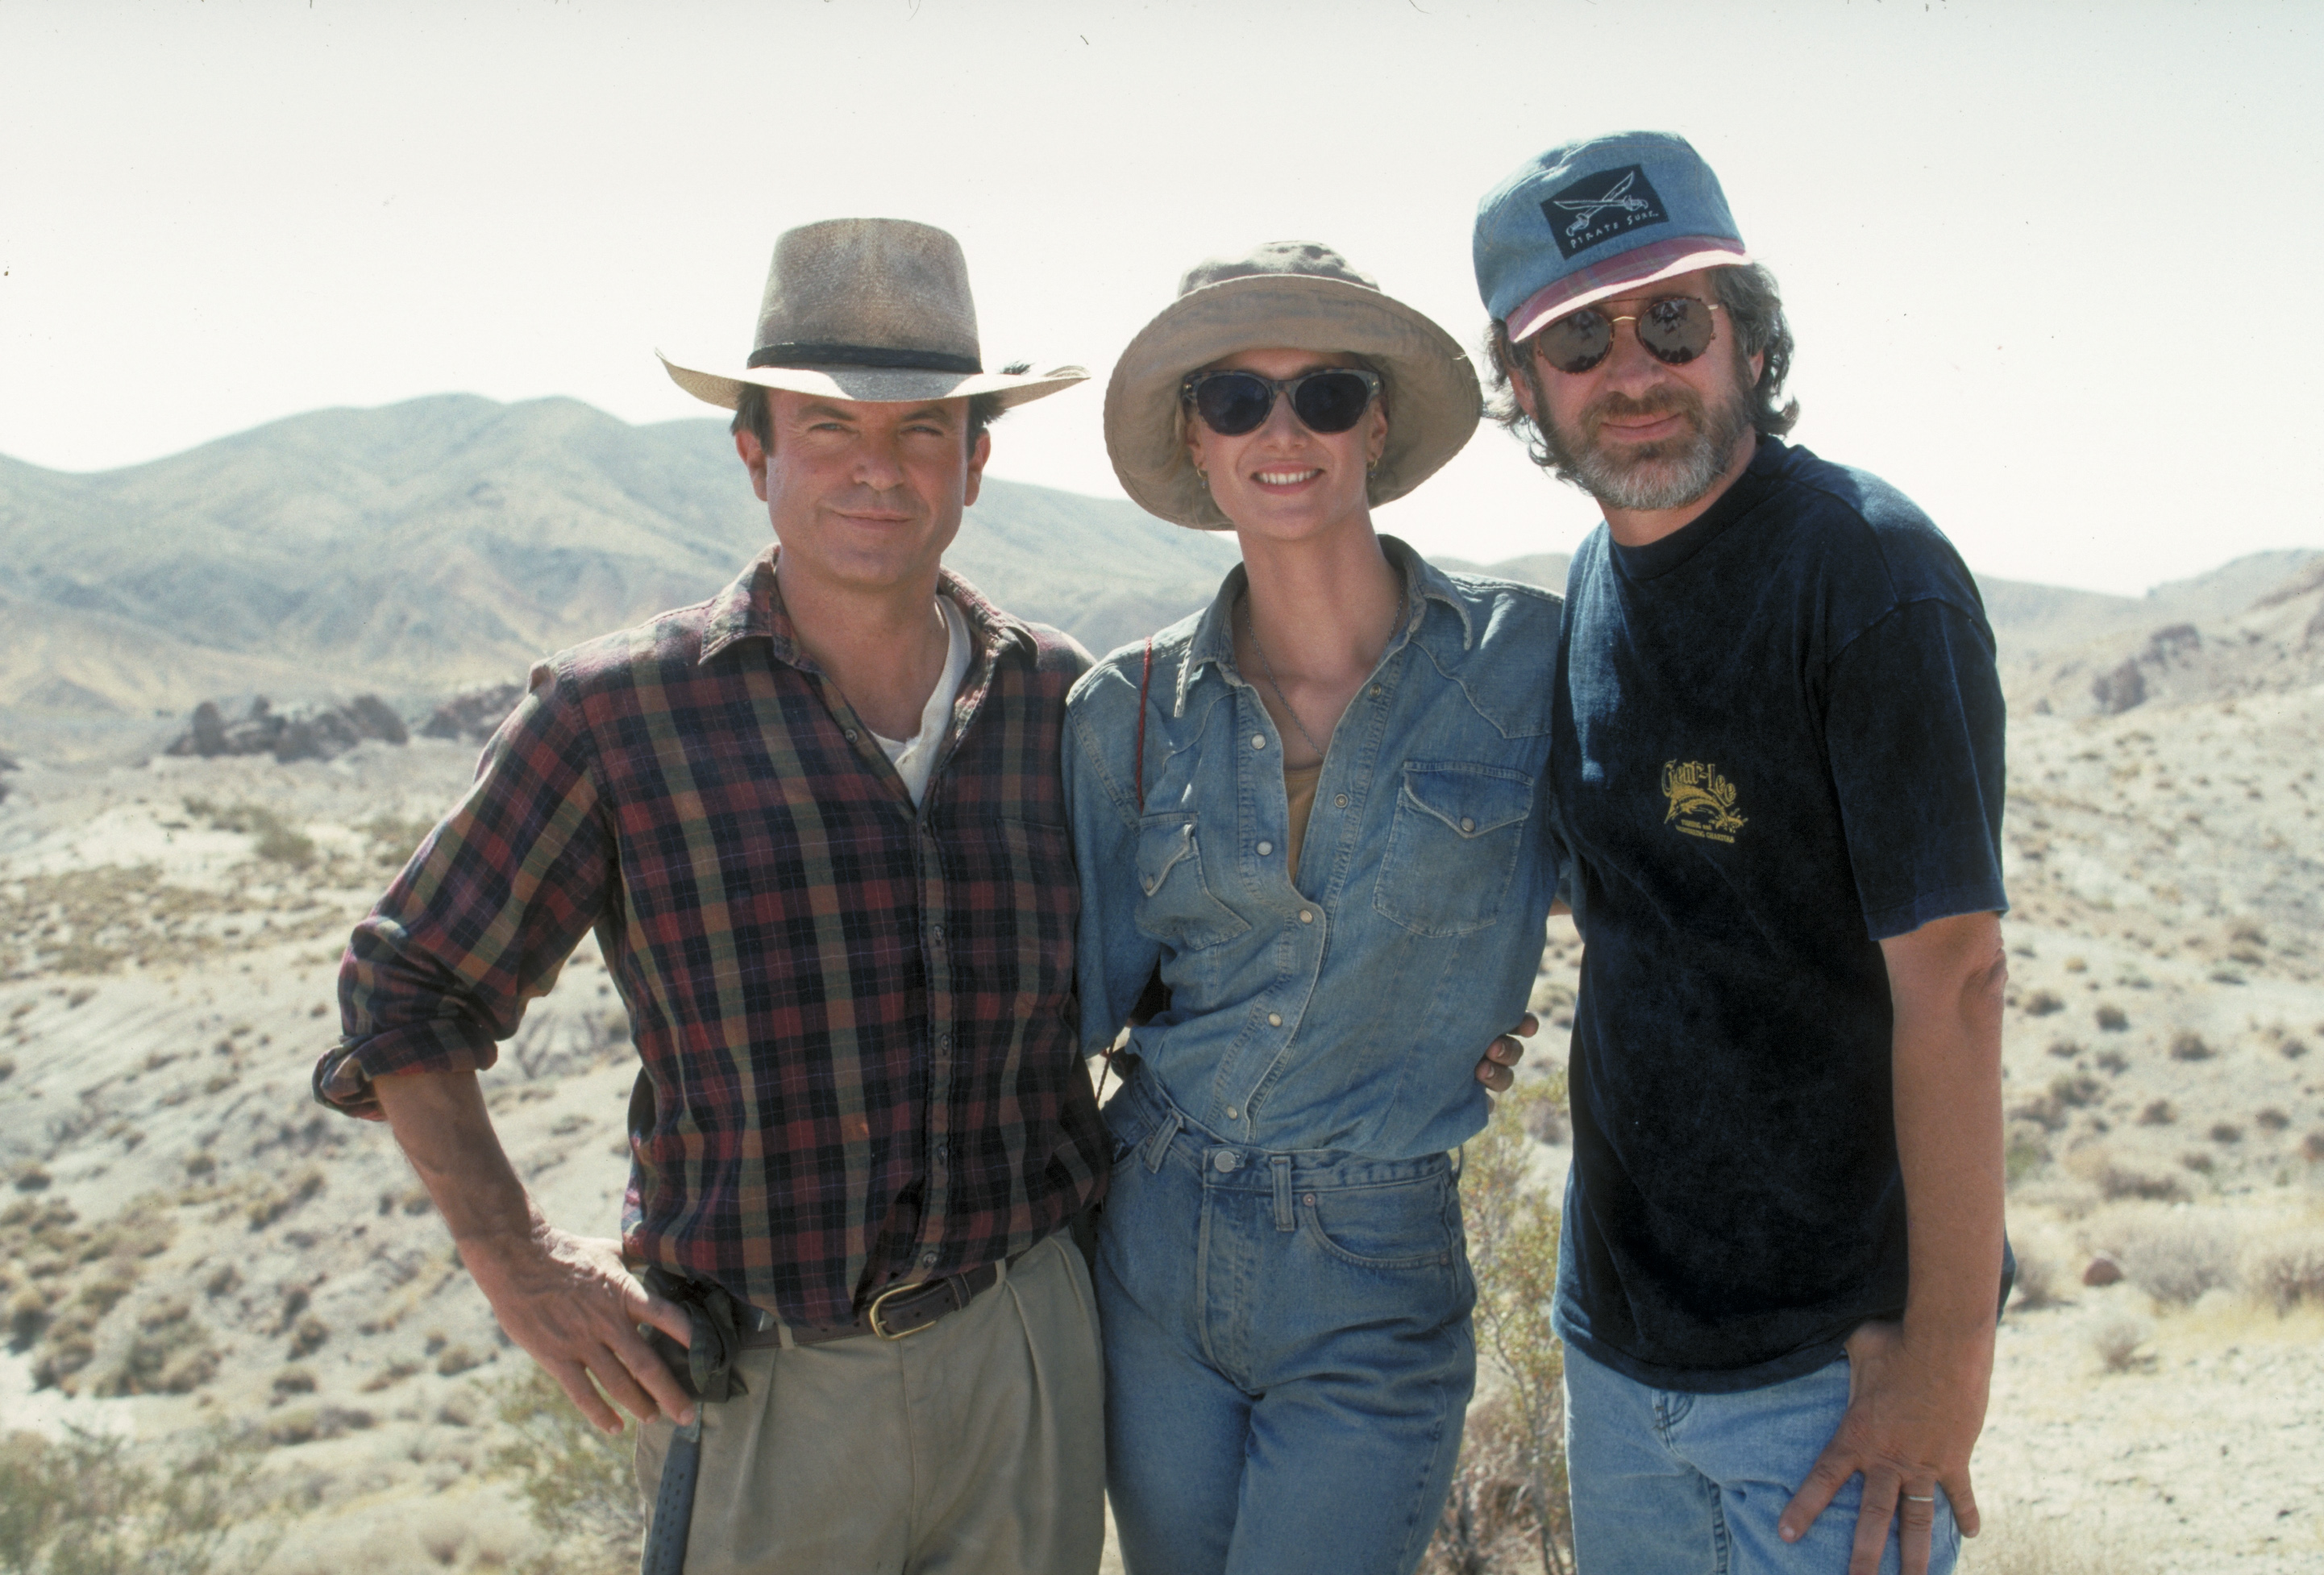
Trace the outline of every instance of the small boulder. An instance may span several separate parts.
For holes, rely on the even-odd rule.
[[[2092,1287],[2107,1285],[2120,1282],[2124,1277],[2124,1272],[2118,1262],[2110,1255],[2099,1253],[2093,1257],[2081,1276],[2083,1285]]]

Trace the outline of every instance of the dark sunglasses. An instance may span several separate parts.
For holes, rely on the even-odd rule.
[[[1221,436],[1239,436],[1256,430],[1269,418],[1277,392],[1286,393],[1294,413],[1312,432],[1334,435],[1352,429],[1380,389],[1379,375],[1361,369],[1326,368],[1286,380],[1271,380],[1246,371],[1215,371],[1190,373],[1182,385],[1182,401],[1192,405],[1211,429]]]
[[[1551,322],[1532,341],[1535,353],[1555,370],[1571,374],[1585,373],[1597,366],[1611,352],[1616,324],[1629,320],[1641,345],[1665,364],[1679,365],[1692,361],[1710,346],[1715,336],[1714,313],[1719,304],[1676,294],[1649,300],[1637,313],[1614,316],[1588,307]]]

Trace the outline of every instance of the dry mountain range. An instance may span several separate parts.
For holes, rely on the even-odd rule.
[[[51,472],[0,456],[0,707],[29,746],[68,718],[180,716],[202,698],[264,691],[279,703],[378,691],[415,714],[451,688],[517,677],[538,655],[714,592],[766,540],[767,527],[719,422],[696,419],[636,428],[569,399],[508,404],[448,394],[374,410],[330,410],[288,419],[142,465],[88,475]],[[2068,714],[2301,686],[2324,677],[2324,554],[2295,550],[2258,554],[2137,599],[1983,578],[2015,705]],[[1172,527],[1130,506],[1019,483],[989,481],[949,557],[973,582],[1015,612],[1064,627],[1100,652],[1199,606],[1236,557],[1231,541]],[[1500,573],[1562,586],[1565,557],[1545,553],[1492,566]]]

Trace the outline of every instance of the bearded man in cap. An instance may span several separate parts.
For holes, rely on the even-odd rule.
[[[1574,556],[1554,679],[1551,799],[1585,949],[1569,1066],[1575,1136],[1555,1314],[1567,1350],[1569,1465],[1578,1563],[1591,1574],[1948,1570],[1978,1521],[1968,1465],[1986,1408],[1997,1308],[2006,1288],[1999,1073],[2004,714],[1991,636],[1974,582],[1944,537],[1896,490],[1783,441],[1798,411],[1782,394],[1794,345],[1771,276],[1746,251],[1712,172],[1681,138],[1642,133],[1565,144],[1524,164],[1481,201],[1473,238],[1503,419],[1543,465],[1593,494],[1606,520]]]
[[[1090,1279],[1065,1230],[1102,1191],[1107,1148],[1076,1042],[1073,951],[1078,907],[1058,764],[1065,694],[1089,659],[1069,638],[999,612],[939,561],[978,490],[996,414],[1084,379],[1080,367],[985,373],[960,248],[945,232],[898,220],[836,220],[789,231],[778,243],[748,365],[709,371],[664,363],[680,386],[722,409],[778,542],[715,597],[550,658],[486,750],[475,784],[356,929],[341,972],[344,1039],[316,1069],[325,1102],[390,1121],[504,1329],[608,1432],[619,1404],[643,1420],[639,1476],[656,1501],[646,1566],[664,1571],[1093,1571],[1102,1544],[1101,1374]],[[496,1140],[475,1077],[592,926],[630,1016],[641,1062],[628,1122],[632,1170],[620,1240],[575,1238],[535,1209]]]

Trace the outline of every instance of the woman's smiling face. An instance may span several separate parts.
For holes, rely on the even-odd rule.
[[[1299,420],[1286,397],[1277,395],[1266,420],[1253,431],[1231,437],[1218,434],[1190,409],[1186,418],[1186,441],[1194,464],[1205,474],[1214,502],[1239,531],[1275,539],[1296,539],[1314,535],[1351,517],[1368,520],[1368,471],[1385,447],[1388,418],[1380,400],[1372,401],[1354,427],[1344,434],[1316,434]],[[1204,371],[1247,371],[1277,382],[1332,367],[1362,366],[1356,355],[1289,349],[1243,350],[1208,365]]]

